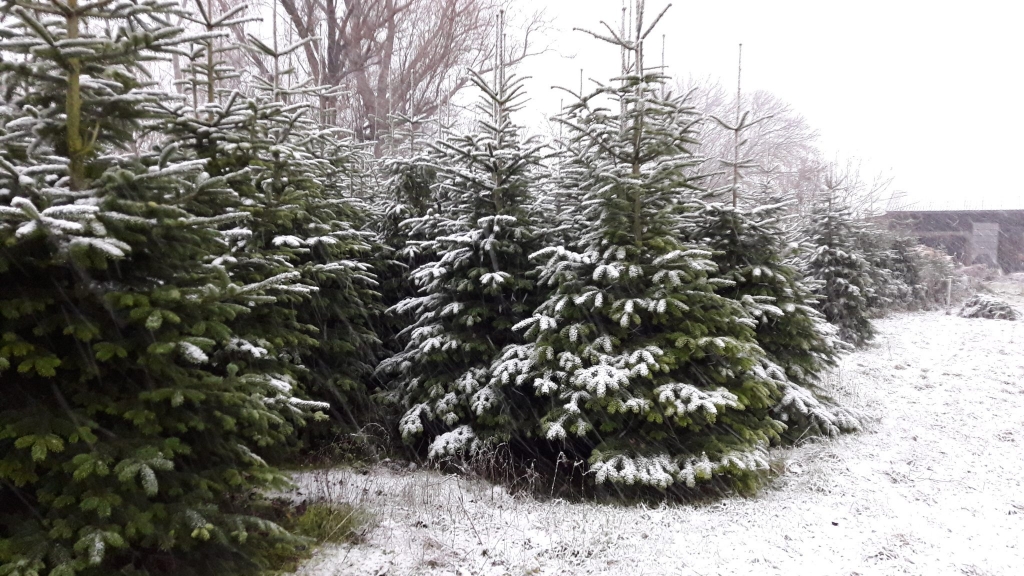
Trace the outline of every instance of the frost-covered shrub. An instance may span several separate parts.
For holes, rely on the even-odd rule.
[[[915,239],[900,236],[866,223],[857,223],[852,226],[854,250],[866,261],[865,270],[871,281],[869,288],[865,291],[866,297],[866,304],[872,315],[880,316],[893,309],[902,309],[908,307],[915,299],[916,266],[913,251],[917,244]]]
[[[1018,320],[1020,317],[1020,313],[1007,303],[993,297],[982,294],[976,294],[965,302],[958,315],[965,318],[978,318],[1012,320]]]
[[[979,284],[983,282],[994,281],[1000,274],[999,268],[985,264],[975,264],[973,265],[964,267],[962,270],[963,274],[975,282]]]
[[[946,304],[947,294],[951,303],[960,302],[971,288],[965,269],[958,266],[953,258],[942,252],[919,244],[916,239],[869,227],[860,231],[857,244],[869,265],[868,271],[874,287],[869,291],[868,306],[877,314],[892,309],[932,309]]]
[[[948,297],[950,305],[964,300],[971,288],[970,281],[956,261],[945,252],[921,245],[917,245],[912,250],[912,259],[914,270],[912,285],[915,291],[915,299],[912,305],[924,309],[933,309],[946,306]]]

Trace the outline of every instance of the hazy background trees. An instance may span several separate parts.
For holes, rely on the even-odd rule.
[[[776,95],[763,91],[756,91],[742,96],[741,107],[755,124],[744,132],[745,143],[741,148],[741,155],[751,159],[753,164],[745,173],[749,190],[766,193],[786,190],[799,201],[809,199],[816,189],[821,171],[827,163],[817,145],[818,134],[797,111]],[[705,118],[700,131],[701,153],[712,159],[732,159],[734,154],[733,133],[714,120],[718,118],[731,122],[735,116],[737,94],[729,92],[718,78],[685,76],[676,81],[678,91],[690,94],[690,101]],[[712,177],[708,183],[710,188],[718,188],[726,185],[731,175],[723,172]],[[720,170],[720,166],[707,166],[708,169]]]
[[[861,161],[851,158],[828,158],[819,147],[817,130],[810,125],[801,113],[779,96],[763,90],[741,94],[740,109],[747,114],[752,125],[744,131],[740,149],[740,160],[747,159],[750,165],[743,173],[748,202],[765,203],[769,198],[780,197],[794,201],[799,212],[806,214],[819,194],[832,193],[859,214],[872,215],[901,200],[901,195],[891,190],[892,176],[886,173],[864,174]],[[689,101],[704,118],[699,130],[700,151],[708,160],[705,170],[714,173],[705,181],[709,190],[723,189],[731,184],[732,172],[724,168],[720,161],[733,161],[735,154],[734,133],[715,119],[730,123],[735,122],[737,105],[735,92],[728,88],[718,78],[687,75],[677,78],[674,88],[681,93],[689,93]]]
[[[515,30],[506,43],[505,61],[514,66],[536,49],[534,39],[546,23],[542,14],[524,12],[511,0],[244,0],[244,15],[233,16],[230,27],[231,36],[222,40],[240,44],[252,38],[286,52],[282,64],[298,84],[330,88],[317,94],[315,103],[324,121],[349,130],[358,141],[372,143],[374,155],[380,157],[389,147],[400,147],[413,134],[437,135],[439,129],[464,119],[459,94],[469,81],[468,69],[489,73],[493,66],[497,19],[503,15],[509,27]],[[275,68],[265,52],[247,50],[247,63],[234,64],[267,81],[284,70]],[[182,0],[185,7],[200,8],[216,15],[232,14],[241,4],[236,0]]]
[[[244,0],[182,0],[182,6],[198,14],[194,22],[182,24],[202,29],[201,12],[228,22],[220,42],[241,44],[256,40],[282,53],[277,63],[261,50],[232,51],[230,65],[243,71],[234,89],[254,79],[289,84],[286,99],[312,98],[324,122],[349,131],[357,141],[367,144],[378,159],[388,153],[407,153],[456,126],[466,127],[473,119],[461,90],[467,86],[470,68],[486,74],[493,69],[498,18],[506,18],[505,62],[514,67],[544,48],[543,33],[547,24],[543,14],[525,12],[511,0]],[[793,200],[796,211],[805,215],[819,193],[836,194],[858,214],[871,215],[901,202],[901,196],[892,192],[890,174],[864,174],[860,160],[826,156],[819,146],[818,133],[799,112],[778,95],[760,90],[741,94],[740,107],[754,124],[745,131],[740,156],[751,164],[743,173],[746,201],[757,203],[780,197]],[[713,174],[705,182],[709,190],[721,190],[731,183],[731,170],[721,163],[735,159],[733,132],[714,119],[734,120],[738,103],[733,88],[715,77],[682,75],[673,83],[675,91],[689,94],[688,102],[704,117],[699,127],[700,152],[707,160],[704,170]],[[179,81],[190,63],[175,60],[173,75]],[[313,95],[303,96],[302,87],[321,87]],[[558,132],[548,127],[553,138]]]

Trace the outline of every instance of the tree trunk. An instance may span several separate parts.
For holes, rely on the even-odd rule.
[[[80,84],[81,62],[79,58],[68,58],[68,87],[66,101],[66,124],[67,134],[66,138],[70,163],[69,170],[71,191],[78,191],[84,188],[85,178],[85,171],[84,158],[87,151],[81,131],[81,91]],[[70,10],[67,25],[68,38],[73,40],[79,37],[80,16],[78,10],[78,0],[68,0],[68,6]]]

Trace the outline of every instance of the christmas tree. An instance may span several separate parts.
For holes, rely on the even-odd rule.
[[[700,159],[693,154],[695,114],[680,98],[664,91],[662,73],[644,68],[644,40],[661,16],[645,29],[643,1],[636,2],[634,30],[594,35],[622,49],[623,72],[614,85],[603,85],[570,106],[561,118],[570,136],[567,147],[587,232],[569,247],[549,246],[534,255],[541,263],[539,282],[550,294],[534,315],[516,326],[532,343],[507,349],[497,369],[499,377],[532,387],[535,394],[547,399],[547,409],[536,422],[538,434],[573,457],[587,458],[597,483],[667,487],[717,478],[748,488],[767,465],[764,448],[784,427],[767,413],[780,393],[762,367],[763,355],[755,340],[756,323],[738,303],[715,292],[731,283],[717,277],[710,250],[680,241],[680,231],[685,228],[686,200],[694,196]]]
[[[721,163],[731,174],[731,184],[709,194],[710,198],[731,198],[731,204],[698,202],[692,216],[694,226],[687,231],[690,239],[711,249],[712,259],[730,285],[721,289],[719,294],[739,302],[757,322],[757,342],[765,353],[764,368],[782,393],[772,412],[787,424],[786,437],[792,439],[803,437],[808,431],[830,435],[858,428],[857,418],[830,400],[822,389],[821,380],[827,370],[834,367],[843,344],[836,339],[836,329],[813,307],[816,303],[812,286],[805,282],[793,259],[796,243],[787,244],[787,239],[794,237],[793,216],[787,216],[791,204],[777,200],[758,206],[764,196],[746,189],[744,175],[756,163],[743,154],[747,141],[745,133],[763,120],[739,113],[739,93],[735,124],[713,116],[715,122],[733,134],[733,154],[731,159],[722,159]]]
[[[320,90],[303,85],[288,86],[293,71],[281,68],[280,60],[305,45],[305,41],[282,48],[251,38],[254,47],[273,63],[274,74],[269,80],[257,79],[250,96],[228,87],[239,74],[228,62],[225,55],[238,49],[216,34],[239,17],[240,7],[214,17],[213,7],[199,2],[197,22],[206,33],[195,42],[182,84],[189,98],[166,109],[177,121],[166,130],[196,157],[205,160],[212,175],[225,177],[240,202],[230,209],[249,215],[244,224],[230,231],[226,254],[217,261],[235,277],[250,283],[283,274],[294,274],[306,289],[245,316],[234,360],[257,365],[269,357],[291,360],[289,375],[308,396],[329,402],[335,424],[350,429],[364,425],[370,408],[368,388],[381,346],[372,325],[382,311],[373,268],[368,261],[376,235],[363,231],[367,224],[365,209],[352,196],[353,182],[358,182],[359,152],[340,130],[321,127],[308,101],[317,101]],[[318,443],[333,438],[331,426],[318,425]]]
[[[489,83],[474,73],[473,82],[483,94],[479,108],[479,131],[436,143],[438,182],[435,194],[444,218],[432,215],[406,222],[414,228],[429,225],[440,235],[418,244],[423,252],[437,256],[411,273],[420,295],[404,300],[393,309],[417,319],[406,330],[411,340],[404,350],[384,363],[381,369],[394,374],[393,394],[406,409],[399,428],[407,442],[423,436],[429,441],[429,456],[438,457],[474,452],[488,443],[509,440],[530,414],[530,397],[509,381],[491,373],[491,363],[503,348],[518,341],[512,327],[530,314],[536,304],[529,255],[537,247],[537,232],[530,213],[539,166],[539,144],[521,137],[510,116],[518,109],[522,93],[522,82],[506,73],[502,40],[498,40],[494,79]]]
[[[191,39],[170,22],[185,16],[171,1],[127,0],[82,4],[75,0],[57,3],[20,0],[1,5],[8,17],[0,28],[0,326],[0,375],[5,393],[0,425],[0,569],[4,575],[53,574],[252,574],[272,555],[294,544],[296,540],[262,514],[260,491],[285,486],[285,477],[264,462],[266,451],[287,441],[309,410],[326,406],[294,397],[293,361],[264,354],[258,343],[265,336],[245,325],[247,316],[261,313],[288,295],[310,291],[293,270],[247,282],[233,276],[223,259],[234,232],[249,220],[231,183],[239,176],[164,140],[159,131],[180,119],[165,110],[177,97],[146,83],[143,63],[183,49]]]
[[[756,338],[765,355],[764,366],[782,393],[773,412],[788,426],[786,437],[799,438],[809,431],[830,435],[858,428],[856,417],[832,403],[822,388],[821,381],[826,371],[836,366],[837,355],[844,349],[836,334],[836,330],[815,307],[817,299],[797,268],[789,259],[786,238],[791,236],[785,228],[787,203],[778,203],[748,208],[712,203],[701,205],[695,216],[694,241],[701,242],[712,251],[712,259],[731,285],[721,288],[719,294],[739,302],[757,322]]]
[[[842,340],[856,346],[862,346],[873,338],[875,331],[870,319],[871,312],[869,298],[874,285],[870,276],[870,265],[859,252],[856,243],[858,225],[849,210],[828,190],[816,203],[808,217],[809,225],[807,232],[810,252],[803,265],[806,276],[818,283],[815,293],[818,298],[818,308],[829,322],[837,326]]]
[[[419,153],[407,158],[390,158],[385,160],[382,166],[384,197],[373,205],[375,226],[386,253],[381,282],[381,291],[384,304],[390,309],[407,298],[415,296],[416,288],[410,277],[411,272],[433,260],[436,255],[430,253],[430,239],[444,234],[443,228],[451,222],[437,213],[436,191],[441,177],[436,168],[439,162],[433,158],[432,149],[425,154]],[[401,333],[411,320],[405,315],[393,313],[385,314],[381,325],[383,339],[389,356],[402,351],[409,340]]]
[[[880,315],[892,309],[904,308],[912,304],[920,297],[915,287],[919,284],[915,250],[918,245],[916,239],[901,237],[888,231],[879,229],[874,226],[860,226],[855,229],[854,244],[857,250],[866,260],[872,288],[867,292],[867,305],[875,315]]]

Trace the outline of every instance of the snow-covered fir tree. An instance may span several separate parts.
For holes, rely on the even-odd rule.
[[[788,205],[782,202],[744,209],[742,200],[739,207],[718,203],[702,204],[694,214],[696,224],[692,240],[709,248],[722,277],[733,284],[720,289],[719,294],[739,302],[757,322],[756,338],[766,356],[764,362],[766,371],[775,381],[781,393],[773,413],[788,426],[786,437],[793,438],[802,436],[808,431],[830,435],[858,428],[855,416],[831,402],[821,385],[821,380],[836,361],[844,346],[838,339],[836,330],[814,306],[817,302],[812,286],[804,281],[801,273],[789,256],[787,240],[792,235],[786,228]]]
[[[244,319],[276,305],[284,294],[309,292],[294,270],[242,282],[222,262],[232,231],[248,220],[231,182],[238,174],[218,170],[158,132],[179,119],[164,108],[179,97],[148,85],[140,62],[182,49],[189,41],[172,22],[185,16],[172,1],[138,0],[37,2],[20,0],[0,2],[5,18],[0,27],[0,295],[0,379],[5,393],[0,415],[0,568],[5,575],[198,574],[251,574],[296,540],[262,514],[262,491],[285,486],[285,477],[263,461],[268,448],[286,443],[309,410],[325,406],[294,397],[293,362],[269,354]]]
[[[331,412],[344,433],[377,422],[376,405],[370,398],[379,386],[375,379],[375,368],[385,354],[380,332],[386,309],[380,292],[380,271],[393,265],[389,251],[372,227],[373,209],[353,193],[366,187],[365,175],[362,171],[362,151],[354,147],[350,135],[316,124],[296,133],[298,149],[310,158],[320,160],[313,171],[319,186],[301,196],[306,209],[290,214],[290,225],[306,234],[307,252],[297,265],[318,288],[308,305],[297,307],[299,321],[316,328],[317,347],[301,358],[311,372],[311,382],[307,390],[313,398],[331,403]],[[275,166],[286,167],[278,175],[278,182],[291,182],[294,167],[285,157],[277,156]],[[270,243],[281,243],[279,233]]]
[[[780,393],[762,366],[763,355],[755,340],[756,321],[735,301],[715,293],[730,283],[717,277],[710,251],[681,240],[685,199],[693,198],[700,161],[693,153],[696,116],[680,97],[663,92],[663,74],[644,68],[643,41],[653,25],[646,27],[642,0],[635,8],[635,29],[597,36],[622,49],[624,69],[613,85],[603,85],[568,108],[561,117],[570,138],[567,144],[586,232],[570,246],[549,246],[534,255],[541,264],[539,281],[549,296],[531,317],[516,326],[532,343],[507,349],[495,370],[497,376],[528,387],[547,401],[547,410],[532,420],[540,436],[574,457],[587,459],[597,482],[658,487],[689,486],[714,478],[748,487],[767,465],[765,448],[785,428],[768,414]]]
[[[849,209],[840,202],[831,191],[826,191],[816,202],[807,218],[808,224],[807,236],[810,251],[803,264],[805,275],[818,284],[815,290],[818,301],[817,307],[829,322],[838,327],[840,339],[855,346],[862,346],[873,338],[875,331],[870,319],[871,311],[868,300],[873,284],[870,274],[870,263],[860,254],[856,244],[858,224]]]
[[[917,282],[914,258],[914,251],[918,244],[916,239],[902,237],[872,225],[864,225],[855,229],[854,246],[868,264],[867,272],[871,280],[871,287],[867,292],[867,304],[874,315],[881,315],[890,310],[910,306],[917,297],[915,286]]]
[[[177,120],[166,132],[178,138],[196,157],[206,160],[211,174],[224,176],[239,198],[239,204],[228,209],[249,215],[244,225],[230,230],[227,253],[217,262],[238,279],[251,283],[282,274],[294,274],[307,289],[278,302],[285,305],[256,309],[243,320],[245,328],[234,361],[258,365],[270,358],[289,359],[294,367],[290,375],[307,395],[330,403],[334,422],[350,428],[361,427],[369,410],[369,385],[381,345],[371,325],[382,311],[373,268],[367,261],[376,235],[362,231],[367,219],[360,203],[352,198],[349,184],[357,177],[358,151],[340,130],[320,127],[308,102],[317,100],[318,91],[304,86],[289,87],[290,72],[282,69],[278,61],[305,45],[301,42],[282,48],[253,40],[254,47],[272,62],[275,73],[269,80],[256,79],[249,95],[227,87],[238,74],[224,56],[238,48],[225,41],[225,26],[240,19],[242,6],[215,17],[211,7],[199,2],[198,22],[206,34],[195,43],[181,83],[188,97],[168,110]],[[316,426],[323,441],[332,438],[330,427]]]
[[[374,212],[373,223],[381,242],[379,273],[382,303],[390,311],[383,315],[378,325],[378,333],[383,344],[383,357],[388,358],[402,352],[409,343],[409,334],[404,330],[414,319],[405,314],[396,313],[392,307],[407,299],[415,297],[417,290],[410,273],[434,260],[434,255],[429,250],[429,239],[438,236],[438,227],[449,222],[438,214],[435,192],[439,184],[438,163],[430,158],[434,150],[426,151],[415,151],[408,157],[386,158],[381,168],[383,196],[370,207]],[[376,376],[382,388],[379,404],[402,413],[398,400],[386,384],[391,376],[378,369]]]
[[[392,395],[406,410],[400,421],[400,431],[407,442],[423,437],[429,442],[428,456],[439,457],[475,451],[487,443],[511,439],[530,416],[531,397],[513,382],[494,376],[490,366],[502,348],[519,341],[511,328],[531,313],[536,303],[529,254],[538,247],[536,227],[530,212],[539,172],[539,143],[522,137],[511,117],[522,99],[522,82],[508,74],[501,59],[504,51],[499,40],[494,78],[490,83],[474,73],[473,82],[481,92],[479,131],[437,142],[435,149],[439,181],[434,195],[441,210],[404,223],[417,235],[417,227],[429,226],[438,236],[416,244],[420,251],[437,256],[411,273],[419,294],[403,301],[392,309],[415,320],[406,330],[410,340],[404,350],[382,364],[381,370],[394,375]]]
[[[715,122],[733,134],[733,156],[719,161],[731,176],[731,183],[706,197],[723,201],[694,202],[693,225],[684,232],[690,240],[709,248],[722,277],[732,283],[718,293],[739,302],[757,322],[757,341],[766,355],[764,362],[765,370],[776,382],[781,394],[772,412],[787,425],[786,437],[792,439],[813,432],[830,435],[858,428],[857,418],[828,399],[820,383],[827,370],[835,366],[837,357],[844,346],[836,336],[837,331],[814,306],[813,286],[806,283],[794,259],[800,247],[787,241],[797,235],[790,209],[792,203],[774,199],[763,205],[765,195],[752,193],[745,184],[746,171],[756,163],[745,156],[746,132],[761,121],[737,110],[735,124],[713,116]]]

